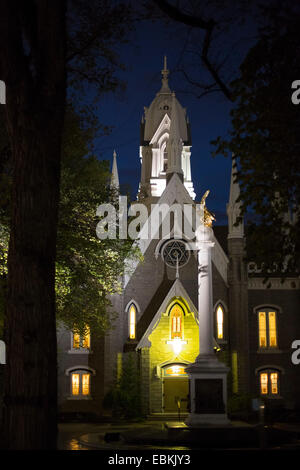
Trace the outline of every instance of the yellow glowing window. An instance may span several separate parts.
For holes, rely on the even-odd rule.
[[[80,335],[78,333],[74,333],[73,336],[73,348],[76,349],[80,348]]]
[[[171,338],[182,338],[182,320],[183,312],[181,307],[177,304],[176,304],[172,307],[170,315],[171,327]]]
[[[223,308],[219,305],[217,309],[217,338],[219,339],[223,339],[224,334],[223,329],[224,319],[224,315]]]
[[[269,322],[269,346],[272,347],[277,347],[277,343],[276,324],[276,313],[274,312],[269,312],[268,316]]]
[[[276,316],[276,312],[266,309],[266,311],[258,313],[259,337],[259,348],[277,348],[277,331]]]
[[[79,391],[80,375],[76,373],[77,374],[72,374],[72,395],[79,395]]]
[[[88,327],[86,327],[86,330],[84,336],[83,335],[82,346],[84,348],[88,348],[89,350],[90,346],[90,328]]]
[[[271,373],[270,375],[271,389],[271,393],[274,394],[278,394],[278,373]]]
[[[267,333],[266,324],[266,313],[264,312],[259,312],[259,345],[262,349],[263,348],[267,347],[267,336],[266,331]]]
[[[131,305],[129,312],[129,338],[131,339],[135,339],[136,337],[136,309],[134,305]]]
[[[261,390],[261,394],[265,395],[268,394],[268,374],[266,373],[261,373],[260,376],[260,382]]]
[[[174,376],[187,375],[183,366],[174,365],[169,368],[165,369],[164,374],[166,376]]]
[[[90,347],[90,328],[87,326],[86,325],[84,335],[82,336],[77,332],[73,332],[73,347],[74,349],[78,349],[82,348],[89,349]]]
[[[90,393],[90,374],[82,374],[82,394],[85,395],[89,395]]]

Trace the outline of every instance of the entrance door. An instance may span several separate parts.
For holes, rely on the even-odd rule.
[[[188,412],[188,407],[189,383],[188,378],[164,378],[164,412],[178,412],[178,402],[180,405],[180,412]]]

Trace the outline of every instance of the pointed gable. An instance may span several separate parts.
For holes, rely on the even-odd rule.
[[[151,222],[159,220],[158,215],[163,204],[168,205],[169,207],[176,203],[181,204],[193,204],[193,201],[184,185],[180,180],[177,174],[174,174],[171,179],[159,200],[155,205],[149,216],[147,221],[142,228],[138,238],[133,244],[140,249],[142,255],[144,255],[152,240],[149,235],[149,227],[151,227]],[[124,288],[126,286],[139,263],[139,260],[126,260],[125,262],[127,266],[126,273],[124,279]],[[153,238],[159,238],[157,235],[159,232],[162,222],[167,214],[164,214],[165,217],[161,217],[160,223],[157,227],[155,235]]]
[[[196,321],[198,322],[198,312],[186,290],[180,280],[179,278],[174,281],[166,280],[162,282],[149,304],[137,325],[138,339],[139,341],[136,349],[139,349],[150,346],[149,336],[152,332],[160,319],[162,314],[166,312],[167,308],[171,301],[177,298],[183,299],[188,307],[189,313],[193,315]]]

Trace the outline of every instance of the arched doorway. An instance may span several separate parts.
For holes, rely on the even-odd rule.
[[[176,363],[166,365],[162,368],[163,388],[163,409],[164,413],[172,413],[180,411],[182,413],[188,412],[189,402],[189,381],[188,376],[185,371],[186,364]]]

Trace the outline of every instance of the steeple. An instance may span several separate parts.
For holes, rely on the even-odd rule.
[[[236,221],[240,214],[240,208],[241,204],[237,200],[240,194],[240,190],[238,182],[236,180],[236,164],[234,155],[232,155],[232,159],[231,178],[230,188],[229,203],[227,204],[228,226],[228,238],[243,238],[244,234],[244,225],[242,220],[237,226],[234,225]]]
[[[162,87],[160,91],[160,93],[171,93],[171,91],[168,84],[168,79],[169,71],[167,68],[167,58],[168,57],[164,56],[164,67],[162,71],[161,70],[162,78]]]
[[[177,105],[175,97],[175,93],[173,91],[172,96],[172,104],[171,115],[170,132],[167,147],[168,162],[167,175],[167,180],[168,182],[173,173],[177,173],[183,181],[183,172],[181,162],[181,156],[183,147],[183,143],[180,134]]]
[[[191,141],[190,126],[187,121],[186,111],[170,90],[168,82],[169,71],[167,67],[167,58],[164,56],[164,63],[162,71],[162,86],[160,91],[156,95],[149,107],[144,107],[144,113],[140,125],[140,148],[141,176],[139,188],[138,198],[156,197],[160,197],[165,189],[167,184],[173,173],[177,173],[184,184],[192,199],[196,199],[191,174],[191,165],[190,161],[191,153]],[[171,160],[171,152],[173,156]]]
[[[118,190],[119,188],[119,180],[117,164],[117,158],[116,160],[117,155],[115,150],[114,149],[113,156],[113,161],[111,178],[111,182],[110,187]]]

